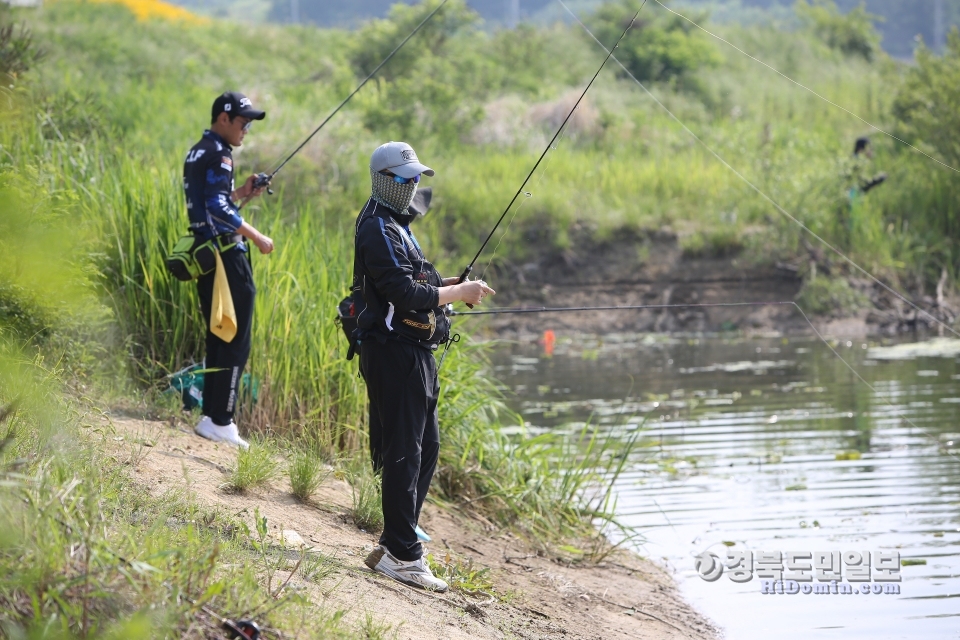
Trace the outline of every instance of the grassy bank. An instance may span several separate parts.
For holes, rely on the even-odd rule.
[[[37,10],[0,10],[3,24],[24,20],[34,37],[19,44],[45,55],[5,72],[0,104],[0,327],[4,350],[0,406],[16,407],[1,423],[0,542],[2,624],[37,635],[144,637],[158,627],[170,638],[211,621],[202,604],[230,616],[275,605],[261,534],[175,494],[159,499],[138,488],[128,470],[138,444],[122,455],[105,452],[114,435],[93,407],[117,407],[170,418],[171,404],[160,396],[169,374],[201,358],[202,325],[194,287],[175,282],[162,266],[166,251],[186,225],[179,175],[184,152],[207,124],[210,99],[225,88],[241,88],[269,113],[237,156],[240,173],[268,169],[325,115],[436,0],[352,32],[194,20],[159,10],[136,13],[123,4],[60,0]],[[245,209],[245,215],[277,242],[274,255],[253,257],[259,291],[250,370],[260,392],[244,396],[240,423],[264,443],[239,458],[228,485],[243,492],[287,471],[297,498],[307,500],[324,463],[332,464],[355,485],[354,523],[376,523],[364,444],[364,391],[332,315],[350,280],[352,222],[369,189],[366,164],[370,150],[386,139],[406,138],[437,171],[435,207],[417,232],[446,273],[458,273],[515,189],[603,54],[571,27],[561,25],[487,33],[460,1],[452,0],[443,16],[421,34],[417,50],[406,50],[278,177],[277,194]],[[711,146],[815,231],[847,243],[856,259],[888,278],[925,282],[958,265],[953,232],[956,184],[921,158],[878,138],[875,166],[891,173],[890,182],[854,210],[850,228],[838,229],[838,211],[845,206],[840,168],[863,125],[798,89],[769,81],[749,62],[654,14],[646,35],[680,40],[689,56],[665,61],[647,49],[642,33],[631,56],[662,101]],[[746,260],[782,259],[800,251],[800,235],[629,82],[608,71],[538,174],[498,249],[483,257],[505,274],[534,250],[564,250],[578,228],[598,237],[670,227],[691,253],[743,251]],[[626,458],[587,431],[578,438],[506,436],[501,427],[521,422],[501,407],[480,346],[464,340],[443,364],[441,401],[442,447],[435,499],[522,533],[539,546],[590,535],[592,520],[609,518],[610,495],[595,492],[598,475],[617,473]],[[815,32],[724,27],[725,35],[870,120],[896,126],[891,106],[905,70],[880,57],[870,60],[829,47]],[[270,624],[308,636],[363,637],[363,629],[343,626],[336,612],[318,614],[304,627],[306,604],[293,599],[269,614]],[[599,555],[595,536],[574,558]],[[290,472],[277,466],[278,451],[296,462]]]

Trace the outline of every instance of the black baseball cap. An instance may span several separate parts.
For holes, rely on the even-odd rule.
[[[221,113],[226,112],[233,116],[241,116],[255,120],[263,120],[265,117],[265,112],[254,108],[249,98],[238,92],[225,92],[216,98],[213,104],[212,111],[212,120],[215,120]]]

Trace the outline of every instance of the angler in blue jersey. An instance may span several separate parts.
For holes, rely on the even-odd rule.
[[[216,98],[212,108],[211,126],[187,155],[184,166],[184,188],[191,231],[202,241],[214,239],[219,250],[236,313],[237,334],[227,343],[209,330],[215,272],[199,277],[198,290],[203,316],[207,322],[205,368],[202,409],[203,417],[195,429],[197,434],[215,441],[222,441],[245,448],[249,445],[240,436],[234,418],[238,396],[238,388],[250,351],[252,319],[256,291],[245,240],[249,240],[265,255],[274,249],[273,241],[242,219],[236,203],[258,196],[263,190],[254,186],[256,176],[250,176],[240,188],[234,189],[234,168],[232,149],[241,145],[253,122],[265,118],[265,112],[255,109],[247,97],[237,92],[227,92]]]

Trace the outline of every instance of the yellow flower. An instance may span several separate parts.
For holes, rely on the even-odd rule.
[[[87,0],[94,3],[111,4],[119,4],[126,7],[141,21],[157,18],[194,24],[207,23],[207,19],[198,16],[184,8],[170,4],[161,0]]]

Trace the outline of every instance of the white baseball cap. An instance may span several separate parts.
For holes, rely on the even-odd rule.
[[[378,172],[389,170],[396,175],[406,179],[413,178],[421,173],[431,177],[435,175],[434,170],[420,163],[416,153],[408,143],[391,141],[378,147],[373,153],[371,157],[370,165],[373,170]]]

